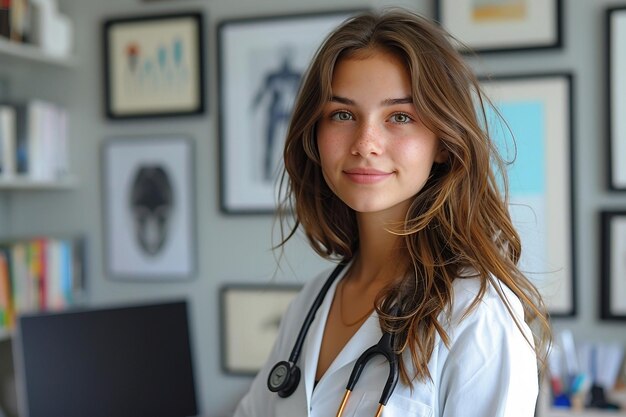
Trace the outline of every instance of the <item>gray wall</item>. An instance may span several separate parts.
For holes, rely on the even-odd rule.
[[[330,10],[337,7],[338,1],[250,0],[172,1],[144,2],[137,0],[61,0],[61,9],[72,18],[75,25],[78,66],[71,70],[25,65],[10,71],[11,88],[15,97],[40,97],[64,103],[71,112],[71,163],[80,183],[75,191],[11,193],[0,199],[0,223],[4,234],[84,234],[88,239],[88,269],[89,301],[96,304],[184,296],[192,302],[193,338],[201,408],[210,416],[228,416],[250,382],[250,378],[226,376],[220,372],[219,345],[218,288],[228,282],[268,282],[276,272],[276,282],[301,283],[328,265],[312,254],[302,239],[289,244],[282,270],[277,270],[271,249],[272,216],[225,216],[219,212],[218,189],[217,82],[216,23],[225,18]],[[100,146],[105,138],[121,135],[145,134],[182,133],[193,137],[196,147],[196,204],[198,272],[193,280],[179,283],[138,284],[114,281],[106,279],[103,256],[103,231],[99,158]],[[562,319],[555,322],[556,329],[571,327],[579,337],[626,342],[625,325],[599,322],[597,318],[598,270],[598,210],[605,208],[626,207],[626,194],[610,194],[605,187],[606,148],[604,66],[605,46],[604,9],[610,5],[626,3],[603,0],[565,0],[565,46],[563,50],[489,55],[472,62],[480,73],[509,74],[570,70],[574,75],[575,191],[576,199],[577,303],[579,314],[575,319]],[[202,10],[205,14],[208,113],[200,117],[145,121],[109,122],[103,118],[101,24],[103,18],[175,10]],[[434,11],[430,0],[405,0],[392,3],[429,15]],[[392,5],[386,1],[342,0],[341,8]]]

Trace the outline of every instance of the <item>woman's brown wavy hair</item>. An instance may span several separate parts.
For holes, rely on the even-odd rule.
[[[409,265],[404,276],[386,287],[377,298],[376,305],[382,328],[396,333],[397,351],[410,350],[414,372],[410,372],[401,360],[401,375],[404,383],[430,378],[427,364],[434,348],[437,335],[448,345],[449,339],[440,318],[451,304],[453,281],[469,271],[481,280],[480,292],[469,308],[474,308],[484,294],[488,285],[492,285],[513,314],[500,285],[505,285],[521,300],[525,311],[525,320],[533,328],[535,352],[542,361],[550,331],[545,309],[538,291],[517,267],[521,252],[520,238],[513,226],[509,213],[504,164],[489,136],[485,108],[491,104],[483,95],[475,75],[452,45],[449,36],[443,29],[420,16],[401,9],[391,9],[379,12],[365,12],[344,22],[326,38],[309,67],[297,98],[287,135],[284,153],[285,170],[281,180],[281,247],[301,227],[313,248],[323,258],[347,261],[353,258],[360,247],[355,212],[334,195],[323,178],[316,140],[316,126],[325,104],[332,97],[331,86],[334,68],[339,60],[363,53],[382,51],[393,53],[404,62],[412,80],[412,98],[421,120],[439,139],[449,156],[447,162],[434,165],[429,180],[414,198],[403,224],[390,226],[390,231],[403,237],[402,249]],[[399,317],[390,314],[392,304],[399,300],[401,309]]]

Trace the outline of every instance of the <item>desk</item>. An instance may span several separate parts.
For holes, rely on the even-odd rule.
[[[560,409],[551,407],[551,394],[549,384],[543,383],[540,387],[540,391],[538,401],[537,417],[606,417],[610,416],[617,417],[626,417],[626,408],[619,412],[611,410],[607,410],[587,409],[579,411],[574,411],[566,409]],[[616,393],[607,396],[612,400],[625,406],[626,406],[626,392]]]

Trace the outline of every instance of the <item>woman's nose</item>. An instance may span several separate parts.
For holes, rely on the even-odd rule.
[[[383,149],[382,147],[383,133],[379,127],[374,123],[366,121],[362,123],[357,130],[353,142],[351,151],[352,155],[358,155],[362,157],[366,157],[372,155],[380,155]]]

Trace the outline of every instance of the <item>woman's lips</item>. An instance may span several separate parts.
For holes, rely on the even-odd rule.
[[[372,184],[380,182],[390,177],[394,173],[368,168],[356,168],[342,171],[352,181],[359,184]]]

